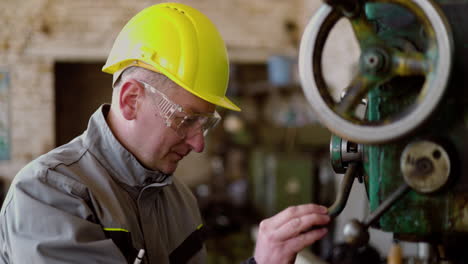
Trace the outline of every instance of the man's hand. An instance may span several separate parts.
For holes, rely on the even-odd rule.
[[[290,207],[270,218],[263,220],[260,224],[255,251],[254,258],[258,264],[280,264],[293,263],[298,252],[325,236],[327,229],[323,228],[312,230],[308,229],[318,225],[325,225],[331,220],[327,213],[327,208],[322,206],[310,204],[296,206]]]

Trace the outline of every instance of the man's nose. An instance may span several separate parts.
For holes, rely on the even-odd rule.
[[[185,140],[188,145],[190,145],[193,150],[198,153],[202,152],[204,149],[205,139],[204,135],[202,131],[201,131],[190,137],[187,137]]]

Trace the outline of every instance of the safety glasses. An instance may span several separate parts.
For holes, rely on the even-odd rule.
[[[137,81],[143,85],[145,89],[156,95],[151,97],[159,111],[159,115],[164,119],[167,127],[171,127],[181,138],[190,138],[200,133],[206,136],[210,129],[215,127],[221,119],[220,115],[216,111],[213,113],[189,114],[179,105],[170,100],[167,96],[152,86],[142,81]]]

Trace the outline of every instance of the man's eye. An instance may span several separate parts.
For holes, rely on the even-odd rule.
[[[184,124],[187,126],[191,126],[195,124],[196,123],[197,123],[198,118],[194,117],[187,117],[186,119],[185,117]]]

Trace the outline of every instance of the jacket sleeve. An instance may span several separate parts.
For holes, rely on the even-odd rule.
[[[127,263],[124,257],[112,240],[106,238],[102,227],[92,221],[94,218],[93,209],[88,206],[87,199],[87,188],[73,180],[56,172],[48,170],[40,176],[28,176],[20,175],[11,186],[0,215],[0,245],[0,262],[17,264],[24,263],[45,263],[49,264],[60,263]]]

